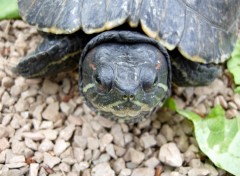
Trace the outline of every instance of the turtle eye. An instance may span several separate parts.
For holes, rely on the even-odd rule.
[[[150,79],[144,80],[142,86],[143,84],[143,90],[147,92],[148,91],[150,90],[157,84],[158,78],[156,75],[154,80],[152,79]]]
[[[153,83],[154,87],[156,85],[158,80],[158,76],[156,74],[156,76]]]
[[[157,84],[158,80],[158,75],[155,68],[154,67],[150,65],[147,65],[142,68],[140,76],[141,76],[143,90],[145,91],[149,91]]]
[[[108,92],[111,90],[112,86],[112,80],[107,77],[104,75],[99,74],[95,74],[94,76],[94,80],[97,88],[99,92],[103,93]]]
[[[97,84],[102,85],[102,82],[99,76],[99,75],[96,74],[95,77],[95,81]]]

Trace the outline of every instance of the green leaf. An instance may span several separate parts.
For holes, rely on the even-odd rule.
[[[234,78],[234,81],[236,85],[240,85],[240,39],[239,39],[233,52],[230,59],[228,60],[227,65],[227,66],[229,70],[232,74]]]
[[[239,86],[235,88],[234,91],[236,93],[240,94],[240,86]]]
[[[0,20],[7,19],[19,18],[18,8],[17,4],[17,0],[0,0]]]
[[[221,106],[217,106],[210,111],[206,118],[202,118],[195,113],[183,110],[177,110],[177,112],[191,120],[193,122],[195,129],[195,135],[200,148],[210,159],[217,166],[237,176],[240,176],[240,151],[239,153],[240,145],[240,116],[233,119],[226,119],[224,110]]]
[[[177,108],[174,98],[171,97],[167,99],[164,105],[164,107],[165,107],[173,111],[176,111],[177,109]]]

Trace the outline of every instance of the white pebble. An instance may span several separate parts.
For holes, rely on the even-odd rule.
[[[65,163],[61,163],[60,165],[59,163],[59,169],[63,172],[70,172],[71,171],[70,167],[71,166]]]
[[[131,169],[125,168],[123,169],[122,169],[119,175],[120,176],[130,176],[131,172],[132,172]]]
[[[52,129],[53,127],[53,122],[51,121],[44,121],[46,120],[42,121],[41,126],[40,124],[40,129]]]
[[[103,135],[100,140],[100,150],[103,151],[107,145],[111,143],[113,140],[113,136],[111,134],[107,133]]]
[[[92,172],[91,170],[91,175],[94,176],[104,176],[102,175],[107,176],[115,176],[115,175],[114,171],[113,171],[108,163],[101,163],[93,167]]]
[[[62,130],[61,129],[60,136],[60,137],[67,141],[68,140],[71,138],[75,129],[75,125],[74,124],[70,124],[67,126]]]
[[[75,146],[80,147],[83,149],[85,149],[87,145],[87,141],[86,137],[77,135],[74,135],[73,141],[74,139],[74,144]]]
[[[167,124],[164,124],[161,128],[160,132],[167,140],[168,141],[173,141],[174,134],[172,128],[169,128],[171,127]]]
[[[55,122],[60,118],[59,109],[59,104],[60,103],[57,102],[49,104],[42,114],[43,118],[47,120],[49,120]]]
[[[42,130],[41,133],[44,134],[45,138],[51,140],[55,140],[57,138],[58,132],[55,130],[48,129],[46,130]]]
[[[151,158],[145,161],[144,165],[149,168],[154,168],[161,162],[155,157],[151,157]]]
[[[99,145],[99,140],[97,138],[89,137],[87,139],[87,144],[88,148],[94,150],[94,149],[98,149]]]
[[[96,118],[97,118],[99,123],[104,127],[107,128],[111,128],[114,124],[115,122],[109,119],[105,118],[101,116],[96,116]]]
[[[136,150],[137,149],[131,148],[129,148],[125,156],[123,157],[127,159],[125,160],[130,160],[131,162],[135,164],[139,164],[143,161],[145,156],[144,153],[141,152]]]
[[[37,150],[38,146],[32,139],[26,138],[25,139],[25,145],[29,148],[35,150]]]
[[[10,94],[15,97],[16,97],[22,93],[22,90],[20,86],[16,85],[15,85],[11,87]]]
[[[77,166],[79,171],[82,171],[88,168],[89,168],[90,164],[88,162],[84,161],[83,162],[79,162]]]
[[[127,150],[123,147],[120,147],[115,145],[115,147],[114,145],[116,155],[120,157],[124,155],[126,151]]]
[[[69,115],[73,112],[74,108],[75,107],[71,106],[71,104],[65,102],[61,102],[60,104],[60,108],[63,113],[68,116]]]
[[[116,173],[120,173],[121,170],[125,168],[125,162],[123,158],[120,158],[116,159],[116,160],[113,164],[113,168]]]
[[[46,152],[52,150],[54,146],[54,144],[48,139],[44,139],[40,145],[39,146],[38,150],[42,152]]]
[[[6,154],[7,150],[3,150],[3,152],[1,149],[0,156],[0,164],[4,164],[5,162]]]
[[[10,164],[17,163],[24,163],[25,161],[25,157],[22,155],[15,155],[11,157],[9,161]]]
[[[0,139],[4,137],[7,137],[9,134],[6,127],[0,125]]]
[[[9,92],[4,92],[2,96],[1,101],[3,104],[4,105],[8,107],[12,106],[15,102],[17,100],[15,98],[11,97],[10,96],[8,93]]]
[[[56,94],[58,91],[58,86],[59,88],[58,84],[52,82],[48,79],[45,79],[43,83],[43,85],[42,89],[44,93],[52,95]]]
[[[205,176],[209,175],[210,171],[204,168],[193,168],[189,170],[188,175],[189,176]]]
[[[8,140],[6,139],[8,138],[1,138],[0,141],[0,151],[2,151],[10,147],[10,144]]]
[[[68,121],[72,124],[79,126],[83,124],[81,123],[83,123],[81,118],[80,117],[72,116],[74,115],[69,115],[68,117]]]
[[[152,168],[136,168],[135,170],[134,168],[132,175],[130,176],[154,176],[155,174],[155,170]]]
[[[180,152],[175,143],[168,143],[161,146],[159,154],[159,157],[160,161],[168,165],[175,167],[180,167],[182,165],[183,161],[183,159]]]
[[[29,176],[38,176],[39,166],[39,164],[37,163],[31,163],[30,165]]]
[[[73,149],[74,157],[78,162],[81,162],[84,158],[84,150],[83,149],[78,147],[74,147]]]
[[[145,149],[146,149],[153,146],[157,144],[157,141],[156,141],[154,136],[153,135],[149,135],[148,133],[143,135],[142,135],[140,139],[140,142]]]
[[[45,136],[40,132],[25,132],[21,135],[23,135],[23,137],[33,139],[31,140],[39,141],[45,138]]]
[[[14,83],[13,79],[10,77],[4,77],[1,82],[2,84],[1,85],[6,88],[10,88]]]
[[[43,163],[50,167],[51,168],[52,168],[59,163],[60,163],[61,159],[57,157],[53,157],[53,156],[46,152],[44,154],[44,162]]]
[[[53,148],[55,155],[59,156],[57,155],[59,155],[65,151],[70,145],[70,143],[68,142],[66,142],[62,139],[58,139],[56,142],[55,146],[54,144],[54,150]]]
[[[42,104],[40,105],[39,105],[34,109],[33,114],[34,119],[42,119],[42,113],[46,105],[47,104]]]
[[[112,158],[117,159],[117,156],[116,156],[113,144],[108,144],[106,147],[106,151]]]
[[[14,169],[23,167],[27,165],[27,163],[23,162],[25,163],[16,163],[6,164],[6,166],[10,169]]]
[[[240,95],[238,94],[234,94],[233,99],[233,100],[237,106],[240,111]]]
[[[29,103],[25,100],[21,98],[20,98],[14,106],[17,112],[19,112],[26,111],[29,107]]]
[[[29,97],[33,97],[37,95],[38,93],[38,92],[35,88],[31,88],[21,93],[21,98],[23,99],[27,99]]]
[[[63,81],[63,86],[62,84],[63,88],[63,92],[66,94],[68,94],[70,90],[71,86],[70,80],[65,78]]]
[[[119,124],[114,125],[111,129],[111,135],[112,133],[114,143],[119,146],[124,147],[125,144],[124,137],[122,130]]]

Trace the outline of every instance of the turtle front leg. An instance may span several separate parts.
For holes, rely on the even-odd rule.
[[[81,53],[88,40],[86,36],[82,32],[81,34],[63,35],[59,35],[45,34],[43,42],[39,45],[35,51],[21,60],[13,69],[13,73],[14,72],[23,76],[27,78],[34,78],[48,76],[56,74],[60,72],[67,71],[75,69],[78,65]]]
[[[169,53],[170,55],[172,67],[172,77],[173,83],[179,86],[204,86],[209,84],[222,73],[219,65],[213,64],[212,63],[208,64],[204,64],[188,60],[181,55],[178,51],[173,51]]]

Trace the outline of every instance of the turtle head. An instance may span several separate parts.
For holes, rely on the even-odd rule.
[[[80,85],[80,89],[89,105],[100,111],[105,116],[120,121],[136,121],[151,114],[151,113],[157,106],[161,106],[164,101],[169,94],[170,82],[170,71],[168,59],[165,54],[163,54],[160,49],[147,41],[143,42],[136,40],[136,41],[132,43],[127,40],[124,42],[124,38],[121,38],[121,42],[114,40],[105,41],[93,46],[83,53],[80,74],[81,83]],[[140,37],[148,38],[136,33],[130,32],[130,34],[135,36],[137,40]],[[117,36],[122,35],[129,32],[116,32]],[[102,38],[97,36],[99,41]],[[114,32],[105,32],[109,34]],[[104,34],[107,38],[109,35]]]

